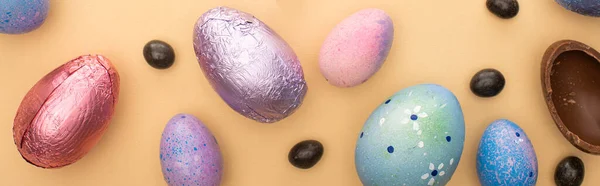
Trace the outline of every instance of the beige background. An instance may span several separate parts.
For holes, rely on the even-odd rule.
[[[563,9],[552,0],[520,0],[521,11],[515,19],[502,20],[492,15],[485,7],[485,0],[444,1],[440,0],[182,0],[175,1],[151,0],[140,1],[126,0],[52,0],[50,13],[46,23],[40,29],[25,35],[0,35],[0,185],[96,186],[117,185],[166,185],[162,177],[158,155],[160,138],[164,125],[174,115],[181,112],[193,114],[205,122],[219,140],[225,162],[224,185],[247,186],[319,185],[344,186],[361,185],[354,167],[354,148],[358,133],[371,111],[386,98],[402,88],[421,83],[437,83],[449,88],[457,95],[465,114],[467,134],[462,160],[449,185],[478,185],[475,166],[475,156],[479,140],[485,127],[495,119],[506,118],[518,123],[527,133],[534,145],[539,161],[538,185],[552,185],[554,168],[559,160],[568,155],[579,155],[586,164],[586,179],[583,185],[595,185],[600,179],[600,157],[584,154],[573,147],[562,137],[550,117],[542,97],[539,67],[543,53],[550,44],[561,39],[576,39],[600,50],[600,19],[581,16]],[[211,88],[197,64],[192,47],[192,29],[197,18],[207,10],[220,5],[234,7],[253,14],[276,30],[291,45],[301,60],[309,90],[303,105],[290,117],[272,125],[256,123],[239,115],[227,106]],[[89,53],[105,55],[113,61],[121,76],[121,95],[114,119],[104,137],[88,155],[73,165],[53,170],[45,170],[29,165],[20,157],[12,139],[12,120],[22,98],[32,85],[48,72],[75,57]],[[370,7],[381,8],[389,13],[395,24],[395,38],[390,55],[382,68],[371,80],[355,88],[341,89],[329,85],[320,74],[317,61],[321,43],[336,23],[357,10]],[[478,98],[471,93],[468,85],[471,77],[476,71],[488,67],[498,68],[508,80],[505,89],[499,96],[489,99]],[[287,153],[295,143],[307,139],[321,140],[325,147],[325,155],[314,168],[307,170],[296,169],[288,163]],[[142,46],[151,39],[165,40],[174,47],[177,57],[175,65],[166,70],[156,70],[147,65],[142,56]]]

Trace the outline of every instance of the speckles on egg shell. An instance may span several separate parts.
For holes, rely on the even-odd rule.
[[[49,8],[49,0],[0,0],[0,33],[13,34],[21,34],[25,33],[30,32],[40,27],[45,21],[48,14]]]
[[[443,185],[449,181],[456,168],[455,159],[460,159],[464,142],[464,120],[457,100],[448,90],[438,85],[417,85],[398,92],[378,107],[371,115],[365,124],[358,139],[355,157],[357,170],[362,183],[367,186],[372,185],[394,185],[398,183],[405,183],[438,184]],[[454,136],[451,143],[447,141],[446,136]],[[434,168],[430,169],[429,163],[436,164]],[[428,175],[426,179],[422,179],[426,171]],[[448,105],[442,108],[438,105]],[[380,126],[383,117],[384,124]],[[369,133],[369,138],[364,137]],[[438,135],[443,137],[437,139]],[[385,155],[380,153],[385,151]]]
[[[502,119],[495,121],[487,127],[481,139],[478,150],[477,157],[477,170],[480,183],[484,186],[501,184],[506,185],[536,185],[538,168],[536,155],[532,145],[524,131],[517,125],[511,121]]]
[[[555,0],[557,3],[566,9],[579,14],[583,15],[596,17],[600,17],[600,1],[594,0],[587,1],[585,0]]]
[[[207,185],[212,186],[219,185],[222,177],[222,159],[219,147],[216,143],[211,143],[214,139],[212,133],[203,125],[201,121],[191,115],[184,114],[180,114],[173,117],[168,123],[163,132],[160,147],[160,157],[163,174],[165,181],[170,185]]]

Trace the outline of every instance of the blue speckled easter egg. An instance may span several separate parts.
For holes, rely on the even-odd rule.
[[[212,186],[220,185],[223,172],[223,162],[219,146],[215,138],[210,131],[202,122],[192,115],[186,114],[178,114],[171,119],[167,124],[163,132],[160,147],[160,156],[162,172],[165,180],[169,186],[193,185]]]
[[[584,15],[589,16],[600,17],[600,0],[555,0],[556,2],[565,8],[571,11]]]
[[[516,124],[508,120],[501,119],[495,121],[488,126],[481,139],[477,155],[477,171],[480,183],[484,186],[502,186],[506,185],[515,186],[531,186],[536,184],[538,173],[538,167],[536,155],[533,147],[525,132]]]
[[[396,93],[391,97],[383,102],[369,117],[358,136],[355,158],[356,168],[361,181],[365,186],[385,186],[446,185],[454,173],[460,160],[463,149],[465,137],[465,125],[462,110],[458,101],[454,94],[442,86],[431,84],[423,84],[406,88]]]
[[[49,8],[49,0],[0,0],[0,33],[13,34],[20,34],[30,32],[40,27],[44,22],[48,14]]]

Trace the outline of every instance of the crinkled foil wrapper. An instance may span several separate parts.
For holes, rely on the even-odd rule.
[[[119,89],[119,75],[108,59],[98,55],[85,55],[72,60],[57,68],[45,76],[32,87],[23,99],[15,117],[13,129],[14,141],[20,153],[25,160],[36,166],[44,168],[59,168],[74,163],[85,155],[100,139],[107,128],[117,102]]]
[[[307,87],[302,68],[296,55],[290,46],[277,34],[270,28],[252,15],[238,10],[226,7],[218,7],[208,11],[201,16],[195,25],[194,34],[194,47],[199,64],[213,88],[230,107],[239,113],[247,117],[263,123],[272,123],[283,119],[292,114],[301,105],[307,91]]]

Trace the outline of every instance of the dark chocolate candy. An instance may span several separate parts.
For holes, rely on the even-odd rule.
[[[543,58],[542,71],[542,83],[545,99],[550,112],[557,126],[563,135],[577,148],[585,152],[593,154],[600,154],[600,63],[599,58],[600,54],[592,48],[580,42],[569,40],[563,40],[555,43],[548,48]]]
[[[145,59],[149,65],[157,69],[165,69],[170,67],[173,65],[175,58],[175,54],[173,49],[168,43],[158,40],[152,40],[145,45],[143,50],[143,54]]]
[[[507,19],[515,17],[518,14],[519,10],[519,5],[517,1],[518,0],[487,0],[486,3],[488,10],[497,16],[504,19]]]
[[[324,152],[323,146],[320,142],[313,140],[307,140],[299,143],[294,146],[290,151],[288,155],[289,162],[295,167],[303,169],[307,169],[313,167],[321,158]]]
[[[555,170],[554,179],[557,186],[580,186],[583,181],[585,173],[584,162],[579,158],[574,156],[570,156],[560,161]]]
[[[491,97],[495,96],[500,93],[503,89],[505,85],[505,79],[501,72],[495,69],[483,69],[475,74],[472,78],[470,84],[470,88],[473,93],[478,96],[483,97]]]

